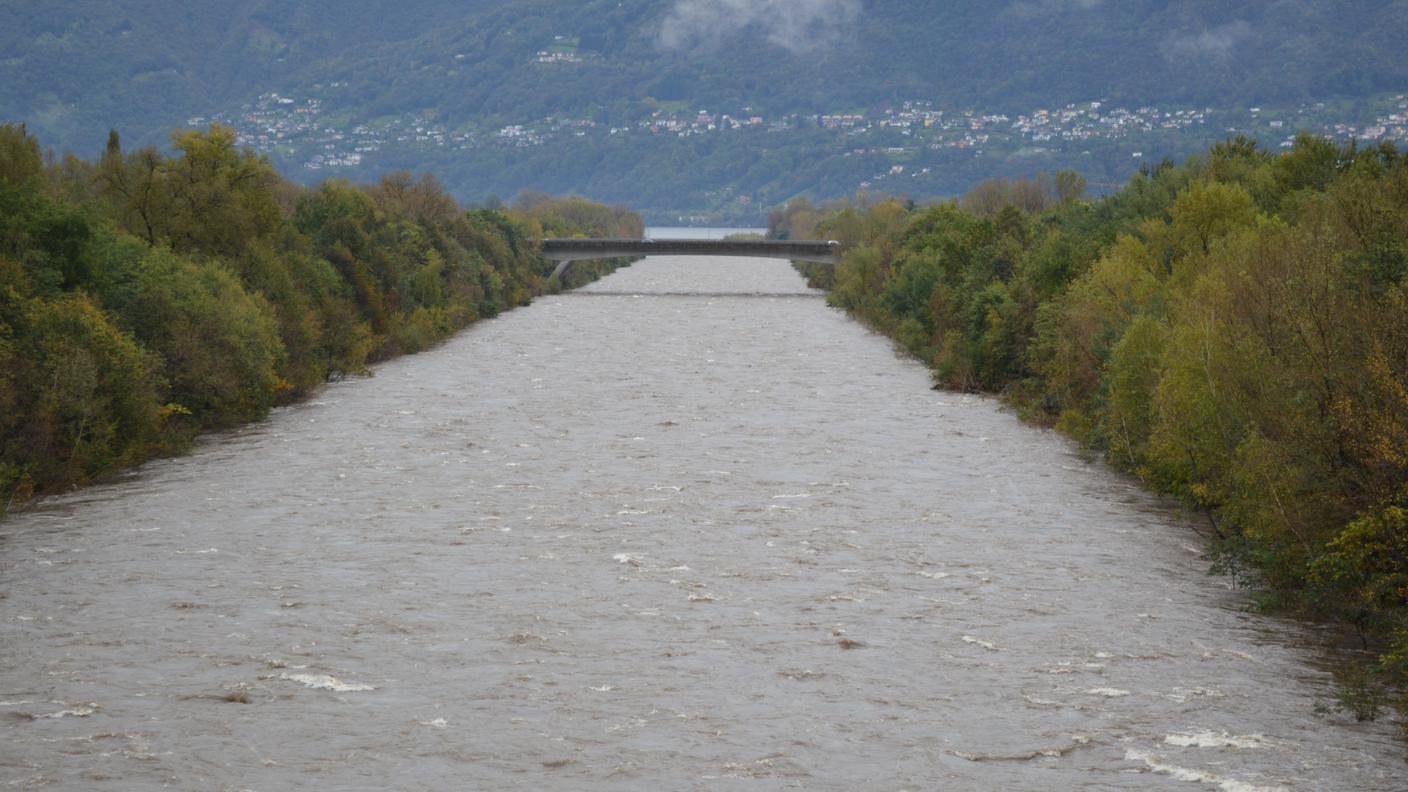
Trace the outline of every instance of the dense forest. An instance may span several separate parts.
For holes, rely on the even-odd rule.
[[[629,212],[574,199],[529,196],[511,211],[464,210],[431,178],[395,173],[366,188],[335,180],[307,189],[281,178],[265,159],[236,147],[231,129],[175,132],[172,157],[151,148],[125,152],[115,131],[97,163],[71,157],[47,164],[37,140],[18,124],[0,128],[0,508],[183,448],[198,432],[262,418],[272,406],[298,398],[330,379],[365,371],[375,361],[425,348],[474,321],[525,303],[547,288],[551,266],[537,255],[537,241],[545,235],[642,236],[641,219]],[[608,262],[582,268],[574,278],[590,278],[614,265]]]
[[[840,239],[849,249],[833,274],[813,268],[812,277],[831,288],[830,299],[930,365],[941,387],[1000,393],[1025,416],[1057,427],[1117,468],[1180,499],[1203,514],[1218,568],[1254,585],[1261,605],[1304,609],[1340,620],[1378,653],[1378,670],[1402,690],[1408,682],[1408,157],[1391,146],[1359,148],[1303,135],[1290,152],[1272,156],[1247,139],[1230,140],[1185,163],[1148,167],[1116,195],[1094,202],[1082,199],[1083,181],[1075,174],[987,184],[959,202],[916,208],[890,199],[827,209],[796,201],[770,218],[773,236]],[[1362,718],[1374,714],[1382,688],[1351,678],[1342,702]]]

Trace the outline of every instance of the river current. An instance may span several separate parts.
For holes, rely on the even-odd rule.
[[[925,369],[829,307],[783,261],[652,257],[587,287],[476,325],[436,350],[390,362],[246,429],[201,440],[194,452],[43,504],[0,525],[0,788],[84,790],[1185,790],[1405,790],[1408,778],[1394,725],[1314,712],[1334,694],[1298,626],[1245,613],[1242,597],[1206,571],[1195,526],[1176,510],[1077,454],[1062,437],[1022,424],[990,399],[931,390]]]

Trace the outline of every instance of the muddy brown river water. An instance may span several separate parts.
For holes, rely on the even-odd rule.
[[[589,286],[477,325],[436,350],[389,363],[245,430],[203,440],[191,456],[163,461],[0,522],[0,788],[274,790],[1405,790],[1408,776],[1393,724],[1314,714],[1332,691],[1298,627],[1242,612],[1243,600],[1206,571],[1198,536],[1179,512],[1079,456],[1060,436],[1024,425],[990,399],[931,391],[926,371],[824,303],[783,261],[654,257]]]

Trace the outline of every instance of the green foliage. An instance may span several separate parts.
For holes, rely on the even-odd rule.
[[[1074,171],[1063,171],[1053,175],[1043,173],[1034,178],[1010,180],[1002,177],[987,180],[974,187],[962,200],[963,209],[973,214],[986,217],[996,216],[1005,209],[1014,209],[1027,214],[1038,214],[1051,207],[1071,203],[1083,199],[1087,186],[1087,180]]]
[[[1340,592],[1345,596],[1341,606],[1351,613],[1356,623],[1380,625],[1402,618],[1402,612],[1408,605],[1408,507],[1392,505],[1374,509],[1345,526],[1326,546],[1326,551],[1312,567],[1312,579],[1324,589]]]
[[[24,126],[6,125],[0,127],[0,183],[15,187],[23,187],[38,177],[42,169],[42,160],[37,141],[27,133]]]
[[[1161,368],[1168,342],[1169,329],[1166,324],[1153,316],[1140,315],[1131,322],[1111,351],[1106,373],[1106,399],[1101,415],[1100,435],[1107,440],[1110,462],[1145,479],[1150,478],[1148,445],[1156,418],[1155,401]]]
[[[622,207],[607,207],[576,196],[560,199],[555,199],[543,193],[522,193],[515,202],[514,215],[532,224],[534,233],[546,237],[642,238],[644,234],[644,226],[639,216]]]
[[[1255,219],[1255,209],[1250,195],[1240,185],[1216,182],[1196,182],[1179,194],[1170,210],[1172,239],[1180,252],[1186,255],[1199,252],[1207,256],[1215,241],[1253,223]]]
[[[1376,669],[1372,664],[1356,662],[1351,658],[1341,662],[1333,671],[1335,686],[1333,703],[1317,703],[1315,710],[1317,714],[1328,715],[1334,711],[1352,716],[1358,722],[1375,721],[1380,717],[1384,708],[1389,705],[1393,698],[1391,676],[1383,673],[1383,663]],[[1403,699],[1404,694],[1400,692],[1398,705],[1400,712],[1408,709],[1408,702]],[[1408,730],[1400,722],[1399,729],[1407,737]]]
[[[205,426],[223,427],[261,418],[274,402],[278,380],[277,363],[284,353],[270,304],[261,296],[249,294],[232,275],[217,265],[197,263],[166,250],[155,250],[142,257],[130,275],[122,296],[111,303],[111,309],[125,318],[132,331],[145,347],[161,355],[165,377],[169,384],[169,400],[193,412]]]
[[[148,149],[124,156],[116,132],[96,165],[72,158],[45,168],[35,139],[20,126],[0,124],[0,512],[17,502],[179,449],[199,430],[259,419],[273,406],[385,357],[425,349],[476,319],[524,303],[544,289],[546,264],[535,253],[544,224],[565,235],[605,228],[639,235],[639,217],[578,199],[546,200],[526,217],[460,209],[433,178],[394,174],[368,189],[333,181],[307,192],[281,179],[264,159],[237,149],[229,129],[176,132],[172,158]]]
[[[160,431],[157,407],[161,383],[156,359],[131,337],[114,326],[107,315],[84,294],[63,295],[52,299],[23,297],[11,288],[0,310],[0,334],[7,339],[0,351],[0,401],[6,409],[0,411],[0,474],[4,479],[3,501],[55,483],[80,483],[100,473],[141,459]]]
[[[164,163],[162,170],[170,208],[166,223],[167,241],[174,250],[198,252],[208,256],[230,256],[239,254],[247,241],[267,236],[283,222],[282,214],[272,192],[279,179],[266,160],[236,148],[234,131],[226,127],[212,126],[208,132],[182,131],[172,134],[172,144],[179,156]]]

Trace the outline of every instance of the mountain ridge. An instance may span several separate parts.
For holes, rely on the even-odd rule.
[[[1258,0],[1232,5],[1204,0],[1016,0],[999,4],[957,0],[938,10],[912,0],[587,0],[517,0],[507,5],[474,0],[313,0],[309,2],[132,0],[118,4],[81,0],[54,0],[37,8],[20,0],[0,0],[0,118],[27,122],[50,146],[92,157],[113,126],[133,145],[162,145],[169,130],[197,119],[239,119],[258,97],[269,93],[318,99],[323,118],[341,130],[390,118],[426,118],[449,130],[482,135],[552,117],[579,118],[610,129],[686,108],[776,118],[884,108],[922,99],[940,106],[1009,114],[1094,100],[1109,104],[1223,108],[1353,101],[1408,88],[1408,65],[1396,43],[1408,39],[1408,1],[1314,2],[1307,0]],[[600,188],[589,179],[567,184],[553,176],[568,151],[560,147],[504,158],[475,154],[476,166],[446,181],[462,200],[482,199],[490,191],[544,187],[589,193]],[[361,179],[394,167],[441,168],[442,157],[420,158],[412,146],[393,156],[366,157],[346,174]],[[719,182],[713,192],[757,193],[762,182]],[[280,167],[296,167],[308,157],[268,147]],[[1203,146],[1205,136],[1155,152],[1168,155]],[[657,141],[649,151],[669,161],[680,146]],[[809,145],[817,156],[839,157],[798,139],[781,147]],[[818,180],[797,191],[826,192]],[[515,181],[498,177],[505,168],[521,175]],[[1036,166],[1065,164],[1038,156]],[[308,181],[328,174],[295,172]],[[962,187],[957,176],[944,189]]]

